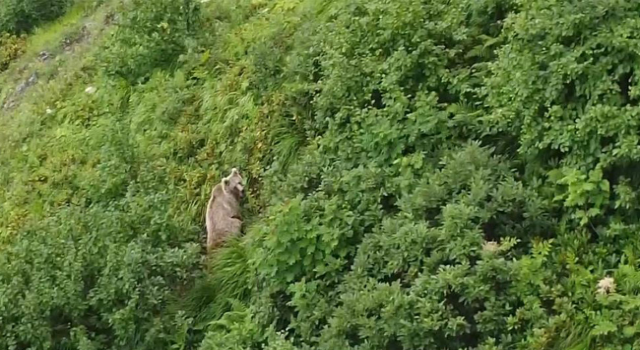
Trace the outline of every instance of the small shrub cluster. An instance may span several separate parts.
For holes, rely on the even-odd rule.
[[[124,14],[122,21],[104,47],[101,62],[106,73],[120,78],[132,83],[147,79],[154,69],[166,69],[175,64],[179,55],[185,51],[189,39],[194,33],[198,18],[197,14],[198,2],[194,0],[153,2],[141,0],[131,0],[120,5],[116,11]]]
[[[26,33],[30,31],[39,24],[56,19],[65,13],[74,0],[2,0],[0,3],[0,33],[5,32],[20,34]]]
[[[10,63],[20,56],[25,50],[26,40],[25,36],[20,36],[12,35],[8,33],[3,33],[5,34],[0,35],[0,72],[1,72],[7,69]]]
[[[360,349],[594,349],[623,350],[640,348],[640,245],[636,235],[640,225],[638,127],[638,3],[633,1],[485,0],[302,0],[134,1],[125,2],[116,29],[87,55],[28,96],[0,124],[0,346],[9,349]],[[246,236],[222,249],[203,268],[197,245],[202,241],[204,208],[212,185],[233,166],[242,169],[247,178]]]

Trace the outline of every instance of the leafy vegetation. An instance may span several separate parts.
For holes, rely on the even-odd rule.
[[[4,32],[20,34],[30,31],[36,26],[47,21],[55,19],[63,14],[68,8],[72,4],[72,0],[2,0],[0,3],[0,32]]]
[[[25,44],[25,40],[24,36],[20,36],[12,35],[5,33],[0,38],[0,71],[6,70],[10,63],[17,58],[23,53]]]
[[[637,69],[640,38],[639,3],[634,1],[450,0],[295,0],[143,1],[107,1],[87,13],[93,26],[86,37],[48,62],[28,66],[46,77],[19,92],[11,86],[30,74],[14,67],[35,57],[25,53],[1,75],[0,158],[0,347],[10,349],[556,349],[639,349],[640,285],[638,229],[639,97]],[[244,235],[207,259],[202,257],[203,212],[211,187],[232,167],[239,167],[248,180]],[[39,36],[58,36],[38,31],[26,40],[26,53],[51,48]]]

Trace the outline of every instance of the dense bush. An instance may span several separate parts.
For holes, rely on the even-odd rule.
[[[125,14],[119,26],[104,48],[104,57],[101,61],[109,74],[118,76],[133,83],[143,78],[148,78],[149,74],[155,69],[167,68],[176,62],[179,55],[184,52],[190,37],[194,35],[198,17],[198,2],[193,0],[175,1],[155,1],[134,0],[123,3],[116,11]]]
[[[37,348],[322,349],[629,349],[640,347],[638,209],[638,89],[639,3],[633,1],[407,0],[254,0],[197,2],[126,2],[116,30],[88,55],[22,101],[21,106],[0,121],[0,209],[0,344],[11,349]],[[201,270],[195,243],[202,241],[203,211],[211,186],[232,166],[241,168],[248,178],[246,237],[225,247]],[[97,88],[95,95],[83,92],[89,83]]]
[[[6,32],[20,34],[28,32],[36,26],[42,23],[55,19],[63,14],[73,2],[73,0],[2,0],[0,3],[0,32]]]
[[[24,50],[26,41],[24,36],[18,36],[5,33],[0,36],[0,72],[6,70],[10,63],[22,54]]]

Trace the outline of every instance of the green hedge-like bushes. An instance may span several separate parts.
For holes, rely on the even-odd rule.
[[[0,33],[5,32],[20,34],[28,32],[36,26],[40,24],[57,18],[63,14],[73,2],[72,0],[2,0],[0,3]]]
[[[154,1],[135,0],[121,4],[116,11],[123,14],[121,23],[103,48],[102,58],[99,63],[107,74],[118,77],[132,83],[145,79],[156,69],[165,69],[177,64],[176,60],[180,54],[184,52],[189,44],[197,33],[199,3],[195,0],[173,1]]]
[[[408,1],[280,2],[249,21],[233,43],[236,62],[242,62],[242,79],[252,82],[235,91],[263,102],[258,109],[276,126],[289,125],[287,133],[272,133],[274,149],[290,143],[299,146],[295,160],[276,156],[265,173],[260,195],[268,210],[249,233],[258,292],[246,309],[240,308],[212,326],[202,345],[204,349],[280,347],[302,349],[548,349],[583,348],[630,349],[638,346],[636,314],[632,305],[637,301],[637,245],[632,232],[637,228],[636,173],[636,80],[633,64],[637,58],[636,3],[538,1]],[[610,275],[618,283],[615,295],[600,294],[597,282]],[[245,105],[243,97],[233,97],[234,106]]]

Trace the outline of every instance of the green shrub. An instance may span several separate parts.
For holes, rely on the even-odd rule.
[[[58,18],[66,11],[73,2],[72,0],[2,0],[0,3],[0,32],[7,32],[17,34],[27,33],[39,24]]]
[[[198,23],[198,2],[194,0],[176,1],[165,0],[157,1],[134,0],[123,3],[117,10],[123,15],[116,30],[103,48],[101,63],[108,74],[115,75],[132,83],[148,77],[156,69],[165,69],[177,64],[176,60],[180,54],[184,52],[190,38],[195,33],[195,27]]]
[[[29,347],[41,349],[68,347],[120,348],[136,345],[153,344],[153,319],[159,314],[167,300],[169,291],[190,278],[188,271],[193,270],[199,248],[189,245],[172,248],[166,246],[158,234],[151,236],[133,234],[151,223],[143,219],[132,221],[123,212],[95,206],[89,210],[82,211],[75,209],[64,210],[54,218],[43,221],[38,225],[23,230],[22,234],[15,237],[16,243],[3,251],[0,278],[0,311],[2,318],[0,346],[7,349]],[[131,213],[137,211],[130,205]],[[88,231],[88,227],[96,228]]]

